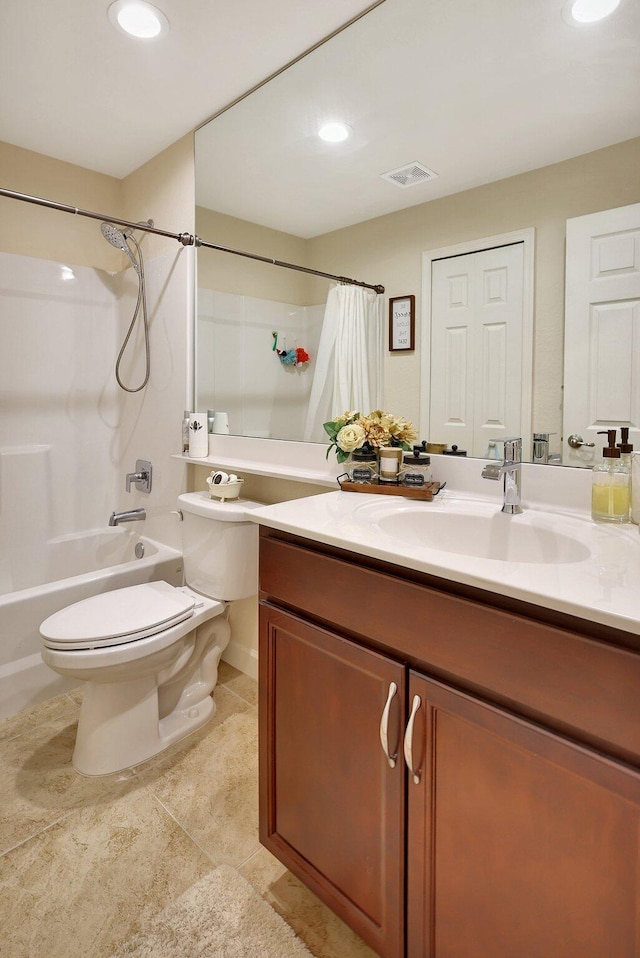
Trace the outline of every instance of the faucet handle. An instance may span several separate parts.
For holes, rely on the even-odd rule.
[[[139,459],[136,462],[136,471],[132,473],[127,473],[125,483],[127,492],[131,492],[131,483],[133,482],[138,490],[150,493],[152,486],[152,465],[150,461]]]

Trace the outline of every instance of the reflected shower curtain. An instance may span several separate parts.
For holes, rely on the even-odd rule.
[[[311,391],[304,434],[306,441],[327,442],[327,435],[323,429],[323,423],[348,410],[356,410],[366,414],[380,406],[382,382],[382,314],[383,296],[362,287],[340,284],[331,288],[328,294]]]

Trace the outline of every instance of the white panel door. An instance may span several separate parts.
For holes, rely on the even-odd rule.
[[[523,331],[523,243],[515,244],[435,261],[432,265],[431,357],[431,383],[429,441],[456,444],[471,456],[484,457],[490,440],[521,435],[521,375]]]
[[[564,382],[563,441],[563,463],[588,466],[599,459],[607,438],[596,434],[600,430],[627,426],[630,430],[630,441],[640,450],[640,203],[567,220]],[[572,449],[567,438],[573,434],[580,435],[585,442],[595,442],[595,448]]]

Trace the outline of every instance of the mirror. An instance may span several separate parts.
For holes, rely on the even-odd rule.
[[[430,438],[420,387],[442,360],[425,340],[425,254],[517,231],[534,229],[532,377],[530,431],[554,433],[552,451],[559,450],[562,431],[564,276],[566,219],[635,202],[640,192],[640,118],[637,107],[640,6],[625,0],[609,19],[598,24],[570,25],[561,17],[561,0],[427,3],[422,0],[386,0],[367,15],[199,130],[196,136],[196,232],[210,242],[386,286],[386,299],[415,295],[416,339],[414,351],[384,351],[384,408],[413,421],[422,437]],[[198,253],[197,407],[203,409],[224,403],[232,433],[299,439],[328,283],[312,276],[205,249]],[[271,348],[275,331],[288,347],[303,346],[312,358],[307,367],[282,370]],[[352,128],[344,143],[325,143],[315,135],[321,122],[340,119]],[[406,167],[416,184],[398,186]],[[412,170],[419,163],[434,175]]]

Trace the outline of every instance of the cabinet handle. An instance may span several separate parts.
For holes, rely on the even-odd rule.
[[[421,705],[421,701],[419,695],[414,695],[411,711],[406,730],[404,740],[404,755],[406,764],[415,784],[419,784],[420,780],[420,770],[414,768],[413,761],[413,734],[416,714]]]
[[[389,753],[388,736],[388,728],[389,714],[392,701],[397,691],[397,686],[395,682],[391,682],[389,686],[388,696],[386,702],[382,715],[380,725],[380,739],[383,751],[391,768],[396,768],[397,752],[392,755]]]

